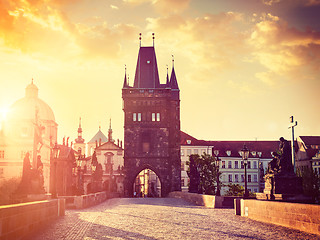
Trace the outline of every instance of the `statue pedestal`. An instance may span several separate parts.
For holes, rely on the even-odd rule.
[[[265,186],[264,193],[257,193],[256,195],[257,199],[262,200],[274,200],[294,202],[308,202],[310,198],[306,198],[303,194],[302,182],[302,178],[297,176],[293,174],[284,175],[278,174],[266,174],[265,177]]]

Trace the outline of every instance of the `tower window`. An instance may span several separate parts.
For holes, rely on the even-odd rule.
[[[140,123],[141,119],[141,113],[138,113],[138,120]]]
[[[159,123],[160,119],[160,113],[152,113],[152,121],[158,121]]]
[[[137,114],[135,113],[133,113],[133,121],[137,121]]]

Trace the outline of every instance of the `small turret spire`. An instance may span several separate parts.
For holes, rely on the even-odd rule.
[[[166,83],[166,87],[170,87],[170,84],[168,70],[168,65],[166,65],[167,69]]]
[[[126,73],[127,69],[125,64],[125,75],[124,79],[123,88],[129,87],[128,86],[128,85]]]

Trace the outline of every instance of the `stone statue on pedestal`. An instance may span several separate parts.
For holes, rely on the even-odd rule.
[[[275,152],[273,152],[273,160],[269,162],[267,172],[264,177],[265,181],[265,185],[264,194],[257,195],[257,198],[261,197],[261,199],[265,198],[269,199],[278,200],[286,200],[295,196],[302,194],[302,179],[296,176],[294,172],[292,161],[291,147],[290,143],[285,139],[281,136],[280,141],[279,149]]]

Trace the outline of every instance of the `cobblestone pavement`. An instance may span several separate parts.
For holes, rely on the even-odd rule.
[[[66,210],[66,216],[60,218],[47,227],[36,232],[27,238],[36,240],[51,239],[125,239],[129,240],[138,239],[145,239],[149,240],[162,239],[268,239],[320,239],[320,236],[313,235],[290,229],[270,224],[265,224],[242,217],[234,215],[234,209],[210,209],[192,205],[180,199],[164,198],[153,199],[149,198],[129,199],[121,198],[123,199],[111,199],[97,206],[82,210]]]

